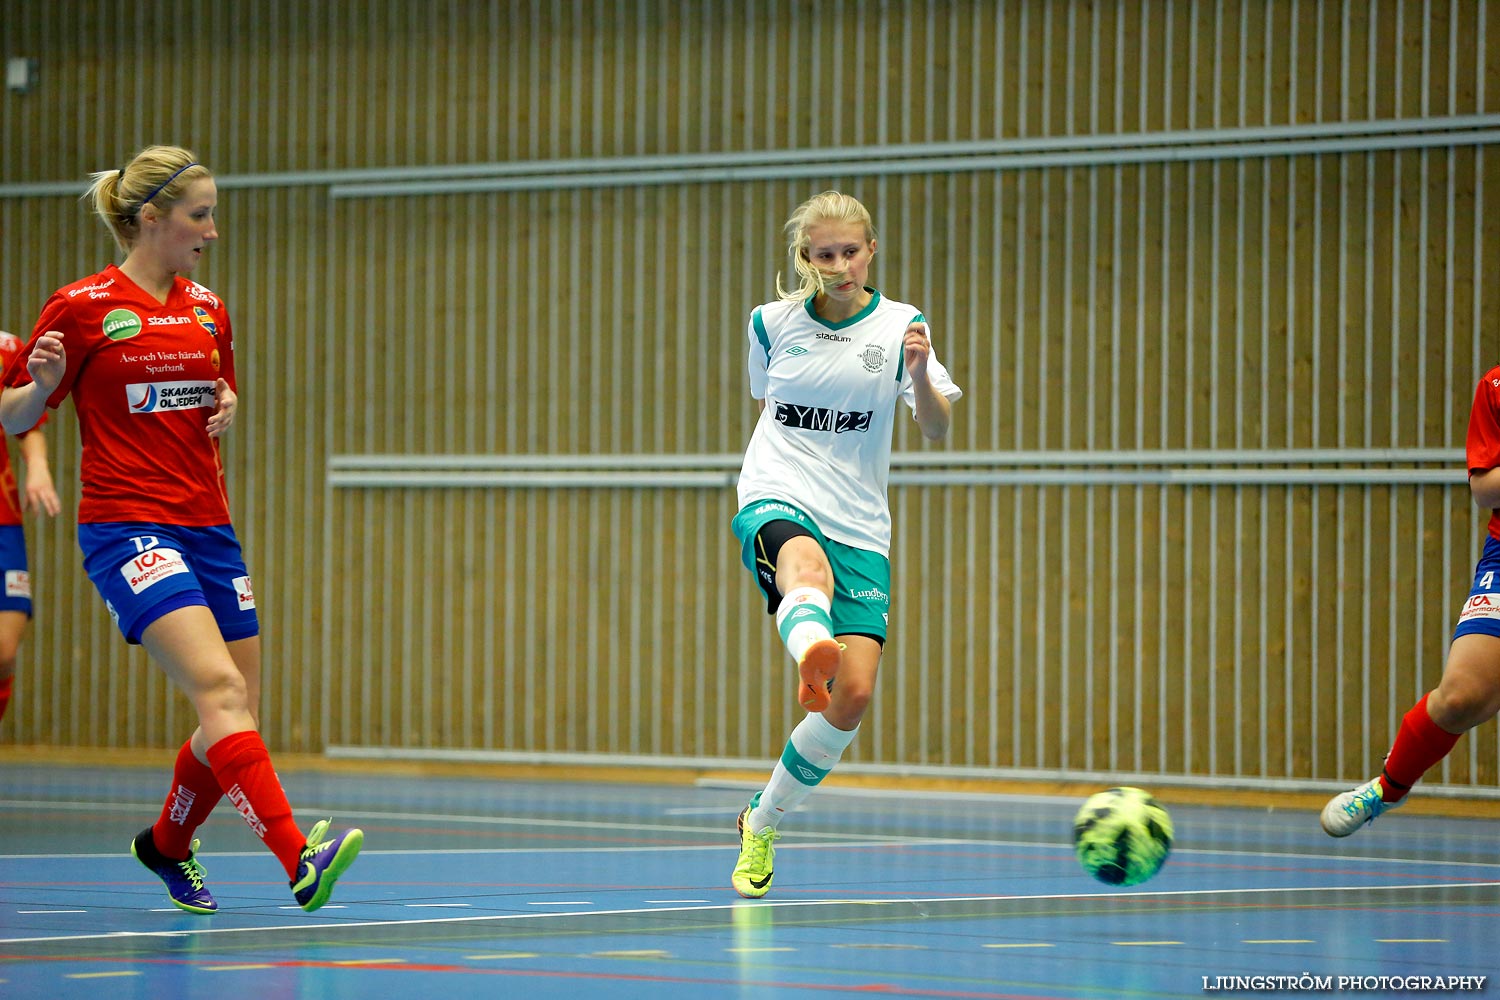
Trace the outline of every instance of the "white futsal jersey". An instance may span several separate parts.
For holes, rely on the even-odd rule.
[[[926,320],[914,306],[886,298],[872,289],[872,301],[854,317],[835,323],[818,317],[809,301],[775,301],[755,308],[749,324],[749,376],[751,395],[766,402],[748,446],[738,482],[739,507],[764,499],[782,499],[804,510],[829,539],[889,556],[891,525],[887,493],[896,399],[900,398],[915,411],[913,382],[905,367],[902,344],[909,323]],[[962,394],[932,351],[926,368],[934,390],[951,400]]]

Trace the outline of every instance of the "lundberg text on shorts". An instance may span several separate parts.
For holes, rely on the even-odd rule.
[[[1202,988],[1204,992],[1361,991],[1449,992],[1456,991],[1481,991],[1485,990],[1486,976],[1430,976],[1426,975],[1388,976],[1323,976],[1304,973],[1292,975],[1202,976]]]

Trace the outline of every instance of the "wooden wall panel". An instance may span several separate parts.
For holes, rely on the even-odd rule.
[[[1494,114],[1500,63],[1486,4],[897,2],[529,0],[311,4],[179,2],[124,11],[92,0],[50,5],[0,0],[0,49],[41,63],[38,90],[0,96],[0,324],[24,334],[49,290],[108,262],[113,248],[74,197],[86,176],[151,140],[188,143],[220,174],[222,235],[198,275],[231,303],[242,382],[242,417],[226,447],[233,501],[266,628],[265,732],[276,748],[316,751],[331,745],[762,758],[774,753],[791,720],[784,661],[726,531],[734,499],[728,488],[331,488],[330,460],[347,455],[720,456],[741,450],[754,416],[744,388],[744,321],[771,292],[783,255],[780,221],[808,193],[833,185],[859,193],[881,229],[875,281],[930,315],[941,355],[967,390],[946,445],[927,446],[903,419],[896,440],[902,454],[1459,447],[1474,380],[1495,358],[1497,178],[1493,140],[1412,147],[1187,152],[1241,129]],[[850,759],[869,764],[1330,781],[1368,772],[1407,705],[1435,680],[1481,521],[1456,477],[1452,485],[1191,485],[1095,481],[894,486],[896,602],[879,703]],[[39,611],[0,741],[167,748],[192,724],[186,705],[113,631],[79,565],[70,519],[29,526]],[[334,190],[347,171],[557,161],[539,189],[348,197]],[[808,149],[817,173],[595,182],[642,157]],[[1051,139],[1053,157],[897,173],[852,147],[899,147],[898,164],[988,140],[1013,157],[1033,153]],[[1487,725],[1445,767],[1444,782],[1493,785],[1500,748]],[[77,430],[66,407],[48,427],[65,503],[76,504]],[[1191,132],[1149,156],[1117,135]]]

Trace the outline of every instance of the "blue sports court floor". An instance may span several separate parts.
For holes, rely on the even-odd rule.
[[[1159,877],[1133,890],[1114,891],[1083,876],[1072,858],[1069,830],[1078,799],[823,789],[783,826],[772,893],[762,901],[742,901],[727,884],[737,852],[733,818],[750,793],[749,785],[588,783],[380,773],[297,771],[281,775],[304,829],[325,815],[366,830],[366,848],[325,909],[306,915],[294,906],[279,867],[229,808],[221,806],[202,831],[202,858],[222,910],[203,918],[173,909],[159,882],[128,855],[128,843],[159,811],[169,753],[157,769],[5,763],[0,769],[0,997],[170,1000],[319,997],[762,997],[1131,998],[1250,994],[1251,977],[1329,977],[1337,994],[1339,977],[1411,977],[1388,995],[1414,995],[1421,977],[1488,976],[1500,971],[1500,845],[1493,821],[1395,813],[1345,842],[1321,834],[1314,810],[1194,806],[1158,789],[1176,821],[1177,848]]]

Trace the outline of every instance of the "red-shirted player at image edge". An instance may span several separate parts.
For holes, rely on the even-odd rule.
[[[283,866],[298,904],[309,912],[325,904],[336,881],[358,854],[364,835],[357,828],[330,836],[328,821],[318,821],[306,837],[298,827],[258,730],[261,645],[253,594],[229,514],[218,440],[233,424],[238,402],[233,365],[233,338],[226,307],[214,293],[187,278],[217,234],[215,181],[188,149],[154,145],[139,152],[124,168],[95,172],[87,195],[125,255],[123,263],[63,287],[49,298],[25,348],[4,372],[0,422],[11,434],[34,427],[45,411],[72,395],[82,442],[79,542],[86,569],[128,642],[138,642],[196,709],[199,726],[176,754],[172,783],[158,821],[133,839],[130,852],[164,881],[173,903],[188,912],[213,913],[219,906],[205,884],[194,833],[224,794]]]
[[[1419,700],[1404,716],[1380,775],[1352,790],[1333,797],[1321,813],[1321,825],[1332,837],[1348,836],[1383,813],[1400,805],[1413,785],[1452,750],[1461,735],[1500,713],[1500,365],[1490,370],[1478,383],[1468,425],[1466,451],[1470,493],[1478,506],[1491,512],[1473,586],[1458,619],[1440,683]]]
[[[25,467],[25,492],[19,490],[7,447],[0,447],[0,721],[4,718],[13,695],[16,662],[19,648],[32,613],[32,599],[26,547],[22,526],[24,512],[36,510],[55,517],[61,508],[50,471],[46,442],[39,425],[18,436],[20,453]],[[8,365],[21,350],[21,340],[12,333],[0,331],[0,370]]]

